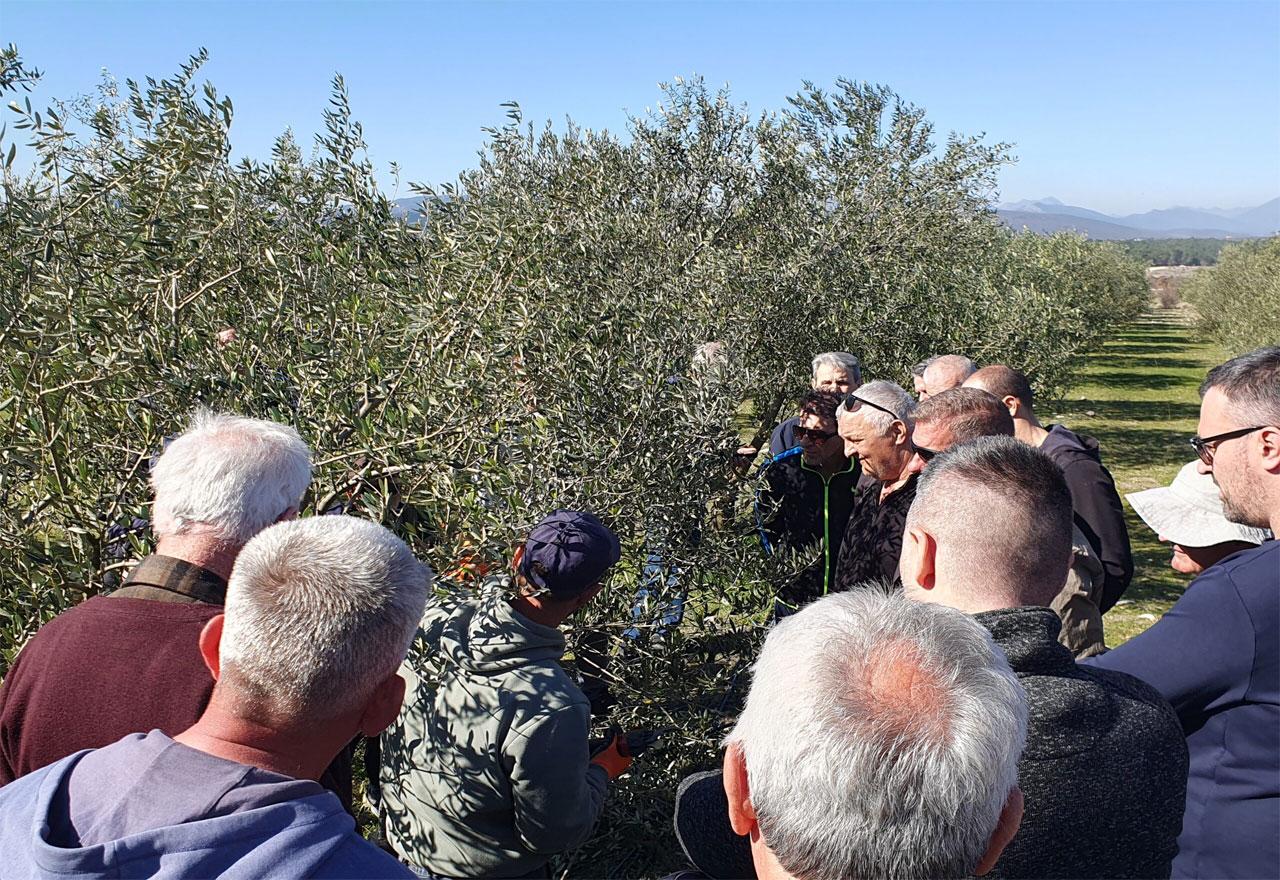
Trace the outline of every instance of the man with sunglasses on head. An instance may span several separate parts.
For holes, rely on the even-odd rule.
[[[860,463],[862,472],[845,532],[837,565],[835,588],[842,591],[870,583],[897,583],[902,536],[908,511],[914,498],[916,476],[907,470],[914,451],[910,439],[915,401],[905,390],[892,382],[878,380],[864,384],[845,398],[838,411],[838,427],[846,455]]]
[[[1129,642],[1089,662],[1103,668],[1127,672],[1150,683],[1174,706],[1188,740],[1190,767],[1180,849],[1173,866],[1173,877],[1280,877],[1280,667],[1280,544],[1273,539],[1224,559],[1201,574],[1159,622]],[[1201,459],[1200,469],[1217,483],[1228,520],[1256,528],[1280,529],[1280,345],[1251,351],[1211,370],[1201,388],[1202,401],[1197,436],[1190,441]]]
[[[757,523],[766,552],[771,554],[780,549],[817,557],[779,588],[774,613],[780,617],[796,612],[801,606],[832,591],[840,546],[852,506],[853,492],[860,474],[858,462],[847,457],[836,429],[836,409],[842,399],[837,393],[812,391],[805,396],[794,432],[797,446],[770,459],[761,470],[762,484],[756,499]]]

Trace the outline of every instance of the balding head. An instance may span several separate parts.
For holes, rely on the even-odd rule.
[[[725,785],[734,831],[750,834],[791,877],[969,877],[992,855],[992,840],[1016,782],[1016,765],[1025,735],[1025,697],[1002,656],[978,622],[954,611],[904,601],[901,594],[862,590],[824,597],[772,628],[760,653],[746,706],[727,742]]]
[[[993,395],[1003,403],[1013,417],[1033,414],[1033,392],[1025,374],[1004,365],[991,365],[978,370],[964,381],[963,387],[981,389]]]
[[[1073,521],[1070,490],[1060,469],[1045,454],[1010,437],[983,437],[956,446],[936,456],[922,474],[907,522],[901,566],[903,585],[909,598],[940,603],[972,612],[1028,605],[1048,606],[1061,589],[1071,562]]]
[[[960,386],[977,368],[973,361],[963,355],[949,354],[934,358],[928,365],[924,372],[924,391],[921,395],[922,400],[946,390]]]

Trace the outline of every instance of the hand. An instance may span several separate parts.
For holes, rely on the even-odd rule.
[[[615,780],[629,769],[633,759],[628,750],[623,735],[619,734],[613,737],[609,744],[592,758],[590,763],[600,766],[604,769],[610,780]]]

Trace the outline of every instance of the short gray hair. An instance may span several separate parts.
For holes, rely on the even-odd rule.
[[[931,359],[926,369],[926,373],[930,371],[944,371],[953,381],[953,387],[957,386],[979,369],[976,364],[968,357],[957,354],[948,354],[935,357]]]
[[[240,546],[291,509],[298,508],[312,476],[309,450],[294,428],[271,421],[203,410],[194,413],[188,429],[169,444],[154,464],[150,477],[155,497],[153,516],[157,535],[186,535],[203,526],[221,541]]]
[[[784,869],[796,877],[960,878],[976,868],[1017,779],[1017,764],[1025,741],[1027,714],[1024,692],[1004,657],[982,625],[952,608],[907,601],[899,594],[867,589],[832,595],[811,604],[772,628],[760,653],[744,711],[725,742],[739,745],[745,758],[750,794],[763,838]]]
[[[913,415],[918,402],[898,384],[885,380],[874,380],[858,387],[854,393],[857,397],[890,411],[893,415],[872,407],[860,407],[856,409],[856,414],[863,418],[869,428],[882,432],[887,432],[895,419],[904,423],[910,428],[913,422]],[[855,414],[842,404],[836,416]]]
[[[1280,344],[1256,349],[1232,359],[1214,368],[1209,372],[1200,389],[1202,398],[1211,388],[1218,388],[1228,399],[1228,411],[1246,427],[1256,424],[1280,424]]]
[[[235,688],[237,697],[250,711],[271,718],[320,720],[357,708],[402,662],[422,615],[431,578],[431,570],[416,559],[406,545],[381,525],[345,516],[322,516],[282,523],[266,529],[248,543],[237,557],[228,585],[220,657],[222,669],[220,684]]]
[[[843,351],[831,351],[818,354],[812,359],[811,374],[815,379],[819,369],[824,366],[838,367],[844,370],[850,379],[851,384],[856,385],[862,382],[861,364],[857,356],[851,353]]]
[[[1071,494],[1061,469],[1041,451],[1008,436],[989,436],[956,445],[936,456],[920,477],[905,527],[923,527],[937,539],[938,553],[948,573],[948,587],[959,592],[996,599],[1016,595],[1021,604],[1048,606],[1065,583],[1072,553],[1073,516]]]

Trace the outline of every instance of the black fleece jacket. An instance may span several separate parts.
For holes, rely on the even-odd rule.
[[[1040,449],[1062,469],[1070,490],[1078,524],[1097,552],[1105,570],[1105,581],[1099,609],[1104,613],[1115,604],[1129,586],[1134,570],[1128,533],[1124,519],[1123,506],[1110,473],[1102,464],[1098,441],[1093,437],[1077,434],[1060,425],[1053,425]]]

